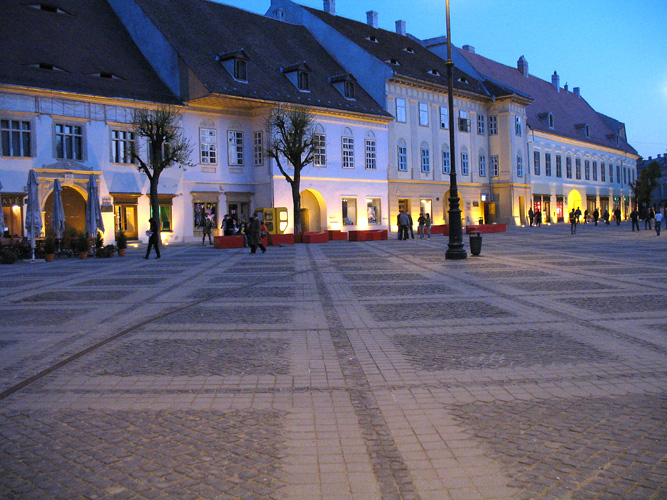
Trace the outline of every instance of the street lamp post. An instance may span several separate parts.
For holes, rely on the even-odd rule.
[[[462,230],[462,225],[460,205],[456,176],[455,132],[453,84],[453,69],[454,65],[451,55],[451,39],[449,5],[449,0],[446,0],[446,17],[447,59],[446,64],[447,68],[448,86],[449,133],[450,137],[450,179],[449,216],[449,239],[448,246],[445,257],[450,260],[461,260],[467,258],[467,253],[464,248]]]

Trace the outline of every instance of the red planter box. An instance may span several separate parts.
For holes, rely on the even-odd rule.
[[[444,224],[442,225],[432,225],[431,228],[431,234],[442,234],[446,236],[449,236],[449,226],[448,224]]]
[[[218,249],[235,248],[244,248],[244,237],[241,235],[234,235],[230,236],[213,236],[214,244],[214,248]]]
[[[302,243],[306,244],[315,243],[327,243],[329,240],[329,234],[325,230],[321,232],[306,232],[301,235],[302,239]]]
[[[343,231],[337,230],[329,230],[328,233],[330,242],[331,241],[347,241],[348,239],[348,233]]]
[[[388,240],[388,230],[350,230],[348,233],[349,237],[349,241],[369,241]]]
[[[506,224],[485,224],[481,225],[470,225],[466,226],[466,234],[477,233],[493,233],[506,232]]]
[[[268,233],[268,243],[270,246],[289,245],[294,245],[294,234],[274,234]]]

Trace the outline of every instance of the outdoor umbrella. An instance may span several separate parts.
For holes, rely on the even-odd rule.
[[[4,229],[5,225],[4,216],[1,206],[0,209],[0,237],[4,236]],[[2,184],[0,181],[0,192],[2,189]],[[0,197],[1,199],[1,195]]]
[[[104,232],[104,227],[101,212],[97,184],[95,176],[91,174],[87,185],[88,197],[85,215],[85,229],[88,233],[89,237],[96,238],[98,230]]]
[[[54,180],[53,197],[53,207],[51,215],[51,222],[55,238],[59,240],[62,238],[65,230],[65,215],[62,200],[62,188],[59,179]]]
[[[27,183],[28,191],[27,209],[25,216],[25,227],[30,238],[32,253],[32,260],[34,260],[35,238],[40,235],[42,227],[41,210],[39,204],[38,183],[36,175],[32,168],[29,173],[28,184]]]

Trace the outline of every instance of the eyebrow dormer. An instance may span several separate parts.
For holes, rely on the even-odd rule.
[[[310,92],[310,74],[313,72],[305,62],[301,62],[293,65],[281,68],[281,72],[302,92]]]
[[[235,80],[242,82],[247,83],[248,79],[247,74],[247,64],[251,59],[243,49],[240,49],[235,51],[230,52],[217,56],[216,59],[230,74]]]
[[[329,79],[330,83],[347,99],[354,100],[356,97],[356,80],[352,74],[346,72],[346,74],[334,76]]]

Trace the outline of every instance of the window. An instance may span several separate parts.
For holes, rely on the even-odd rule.
[[[408,168],[407,155],[407,147],[404,145],[398,145],[398,170],[407,172]]]
[[[428,109],[429,107],[427,103],[419,103],[419,124],[423,126],[428,126],[429,124],[429,116]]]
[[[516,160],[516,169],[517,177],[523,177],[524,173],[523,168],[523,163],[521,155],[517,155]]]
[[[406,103],[405,99],[400,98],[396,98],[396,120],[399,122],[406,122]]]
[[[368,225],[374,225],[381,223],[381,198],[367,198],[367,209]]]
[[[554,127],[554,118],[552,113],[548,113],[548,118],[547,116],[548,124],[549,128],[553,129]]]
[[[343,225],[357,225],[357,200],[354,198],[342,198],[342,209]]]
[[[355,87],[354,82],[350,81],[346,81],[345,83],[344,81],[344,96],[348,99],[355,99]]]
[[[627,184],[628,181],[627,176],[627,168],[623,168],[623,184]]]
[[[488,121],[489,135],[498,135],[497,117],[496,115],[490,115]]]
[[[580,180],[582,176],[581,167],[581,160],[580,158],[576,158],[575,161],[575,178],[578,180]]]
[[[299,71],[297,74],[297,86],[299,90],[304,91],[309,91],[309,74],[305,71]]]
[[[365,141],[366,165],[366,170],[377,170],[376,149],[376,140],[367,138]]]
[[[600,166],[600,172],[601,182],[605,182],[606,180],[606,165],[603,161]]]
[[[450,153],[449,149],[443,149],[442,154],[442,173],[445,174],[450,174],[451,172],[451,160]]]
[[[571,179],[572,177],[572,160],[570,156],[566,157],[566,178]]]
[[[217,164],[217,148],[216,129],[202,128],[200,130],[200,162],[203,164]]]
[[[477,118],[477,132],[480,136],[485,134],[485,119],[484,115],[478,115]]]
[[[447,107],[440,106],[439,110],[440,120],[440,128],[443,129],[448,129],[449,127],[449,111]]]
[[[562,158],[560,155],[556,155],[556,177],[561,178],[562,178]]]
[[[585,160],[584,163],[584,168],[585,180],[590,180],[590,162],[589,160]]]
[[[549,153],[545,153],[545,175],[550,177],[551,175],[552,177],[552,165],[551,154]]]
[[[540,154],[537,150],[534,153],[534,175],[539,176],[540,174]]]
[[[479,154],[479,176],[481,177],[485,177],[486,175],[486,159],[485,155],[481,154],[480,156]]]
[[[234,166],[243,166],[244,162],[243,143],[243,132],[239,131],[228,131],[228,164]]]
[[[469,160],[468,153],[463,152],[465,153],[461,153],[461,171],[462,175],[469,175]]]
[[[430,150],[426,147],[422,147],[421,150],[421,172],[424,173],[430,173]]]
[[[609,164],[609,182],[613,184],[614,182],[614,172],[613,165],[611,164]]]
[[[616,182],[619,184],[621,184],[621,178],[620,169],[620,165],[617,165],[616,168]]]
[[[78,125],[63,124],[57,123],[55,126],[55,141],[56,157],[59,159],[66,159],[83,160],[83,134],[82,127]]]
[[[354,141],[353,137],[342,137],[342,148],[343,168],[354,168]]]
[[[592,164],[592,179],[593,181],[597,181],[598,175],[598,166],[597,161],[593,161]]]
[[[499,159],[497,155],[491,155],[490,158],[490,173],[492,177],[498,177],[499,175]]]
[[[245,60],[241,59],[234,59],[234,79],[242,81],[247,81],[247,64]]]
[[[318,132],[314,133],[313,137],[314,145],[314,149],[313,162],[315,166],[320,167],[326,167],[326,139],[325,135],[322,130]]]
[[[468,117],[467,111],[461,110],[459,112],[459,131],[464,132],[470,132],[470,121]]]
[[[253,143],[254,149],[254,165],[257,166],[264,164],[264,151],[263,138],[263,134],[260,130],[260,132],[254,132],[254,139]]]
[[[515,135],[520,136],[522,135],[522,120],[521,116],[516,116],[515,119]]]
[[[29,121],[25,121],[1,119],[1,132],[2,156],[15,157],[31,157],[31,125]]]
[[[131,156],[131,153],[134,147],[135,142],[134,137],[134,133],[130,131],[118,130],[112,130],[112,163],[135,163]]]

